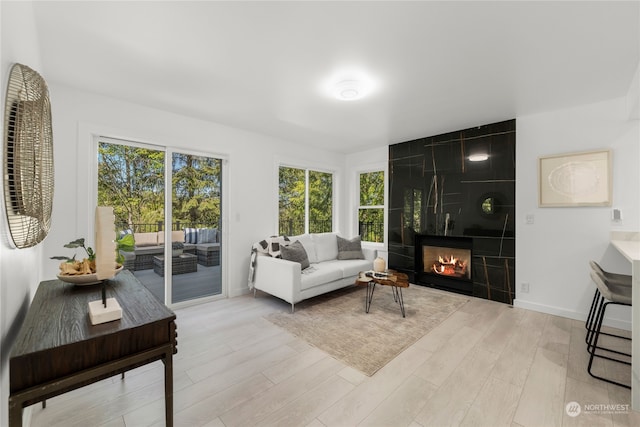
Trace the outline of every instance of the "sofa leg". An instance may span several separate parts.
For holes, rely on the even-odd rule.
[[[292,302],[291,307],[291,312],[293,315],[294,311],[294,305]]]
[[[254,298],[256,298],[256,289],[254,286],[253,293]]]

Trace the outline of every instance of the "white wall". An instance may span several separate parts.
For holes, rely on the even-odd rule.
[[[93,217],[90,183],[94,181],[89,163],[96,160],[91,148],[92,133],[224,155],[228,160],[228,191],[227,222],[222,225],[227,238],[225,257],[230,297],[247,291],[248,266],[251,244],[277,232],[277,184],[276,159],[283,158],[337,170],[338,181],[343,176],[344,156],[256,134],[80,91],[50,83],[54,128],[54,146],[56,185],[52,230],[44,246],[42,273],[44,278],[55,278],[58,262],[48,258],[58,254],[65,243],[78,237],[90,239]],[[339,213],[336,223],[338,228],[345,222]],[[343,192],[338,191],[337,199],[344,200]],[[338,190],[345,184],[338,182]]]
[[[7,425],[8,379],[8,359],[11,346],[21,324],[35,289],[40,280],[39,267],[42,245],[27,249],[15,249],[9,244],[10,238],[4,208],[3,200],[0,204],[0,263],[0,401],[0,425]],[[28,66],[42,74],[39,48],[31,3],[11,3],[1,2],[0,7],[1,49],[0,80],[3,106],[9,72],[13,64],[17,62]],[[0,120],[0,132],[4,136],[4,120]],[[0,150],[0,165],[4,164],[3,150]]]
[[[517,290],[514,305],[577,319],[585,319],[595,289],[589,277],[588,261],[594,259],[606,269],[631,274],[631,265],[608,243],[611,230],[637,231],[640,227],[639,179],[640,159],[639,121],[629,119],[626,95],[620,98],[575,108],[517,117],[516,184],[516,276]],[[537,158],[542,156],[570,152],[604,149],[613,151],[613,207],[622,210],[623,222],[618,224],[611,222],[612,207],[554,208],[537,208]],[[630,311],[621,309],[612,313],[610,324],[630,329]],[[530,293],[522,293],[519,286],[524,282],[530,283]],[[525,215],[534,215],[534,224],[525,224]]]

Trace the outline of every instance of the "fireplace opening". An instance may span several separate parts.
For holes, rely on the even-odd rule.
[[[415,275],[418,283],[463,293],[472,294],[472,246],[474,241],[470,238],[464,237],[417,235],[415,251]]]
[[[437,246],[432,246],[422,245],[423,266],[424,272],[444,276],[466,280],[470,280],[470,270],[471,249],[460,249]]]

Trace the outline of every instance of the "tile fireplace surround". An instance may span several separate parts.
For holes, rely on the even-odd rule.
[[[448,289],[479,297],[511,304],[515,296],[515,168],[516,119],[401,143],[389,146],[389,258],[389,267],[408,274],[411,280],[427,285],[433,285],[415,274],[415,253],[416,235],[464,237],[472,239],[471,283],[467,289]],[[477,158],[487,158],[481,161],[473,161],[469,158]]]

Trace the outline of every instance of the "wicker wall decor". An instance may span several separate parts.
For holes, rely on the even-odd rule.
[[[22,64],[14,64],[10,73],[6,94],[4,125],[4,197],[7,220],[12,240],[17,248],[26,248],[34,246],[45,238],[50,228],[53,199],[54,181],[53,143],[49,94],[46,82],[36,71]]]

